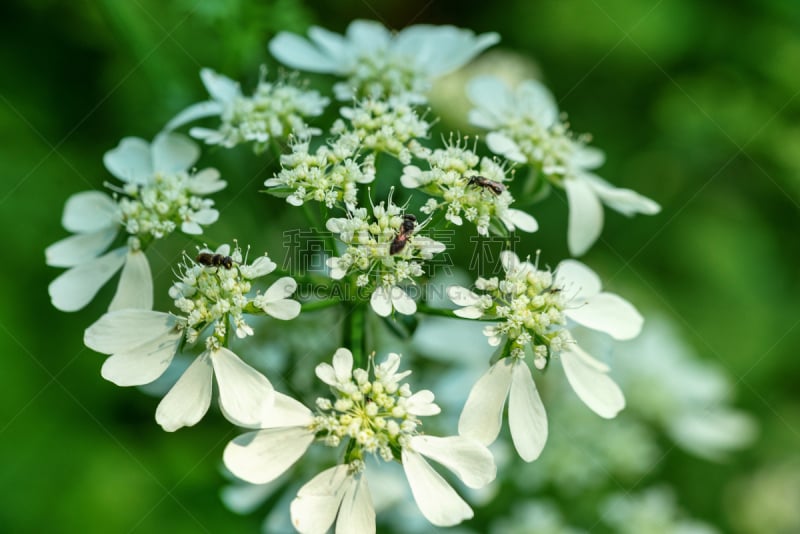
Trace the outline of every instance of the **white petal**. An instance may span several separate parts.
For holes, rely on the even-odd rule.
[[[538,231],[538,223],[534,217],[520,210],[514,209],[507,209],[503,214],[502,219],[510,230],[518,229],[523,231],[532,233]]]
[[[187,170],[196,162],[200,154],[200,148],[189,137],[175,132],[162,132],[156,136],[152,144],[153,169],[157,172],[173,173]]]
[[[579,306],[586,298],[591,297],[600,293],[602,286],[600,279],[595,272],[584,264],[576,260],[569,259],[560,262],[555,271],[554,285],[561,288],[568,293],[571,299],[570,304],[574,303]]]
[[[488,448],[474,440],[460,436],[439,437],[424,435],[418,435],[411,438],[411,447],[419,453],[437,462],[446,467],[451,471],[470,488],[483,488],[496,478],[496,468],[493,457]]]
[[[201,225],[208,225],[212,224],[217,221],[219,216],[219,212],[215,209],[211,208],[206,208],[198,211],[191,215],[191,221],[192,221]]]
[[[341,35],[317,26],[312,26],[308,31],[309,37],[313,43],[317,45],[321,52],[332,60],[341,62],[347,59],[350,55],[350,48],[345,38]]]
[[[510,390],[508,415],[510,430],[515,447],[521,458],[526,462],[530,462],[538,458],[544,447],[548,436],[548,429],[547,416],[543,404],[531,375],[530,369],[523,362],[519,362],[514,365],[512,384]]]
[[[219,389],[219,397],[220,407],[226,418],[235,424],[243,426],[254,426],[259,423],[265,410],[274,403],[274,390],[270,382],[260,373],[245,363],[233,352],[225,348],[221,348],[217,351],[211,353],[211,360]]]
[[[193,221],[184,221],[181,225],[181,232],[188,235],[200,235],[203,233],[203,229],[200,225]]]
[[[469,98],[478,108],[480,114],[476,115],[470,114],[470,122],[474,125],[488,129],[493,129],[505,124],[509,118],[515,116],[516,106],[513,95],[505,82],[494,76],[479,76],[470,80],[467,85],[467,93]]]
[[[269,315],[277,319],[284,320],[290,320],[295,318],[301,313],[301,304],[297,301],[289,299],[284,299],[276,301],[265,303],[262,309]]]
[[[336,534],[347,534],[354,533],[375,534],[376,528],[375,511],[367,483],[366,477],[362,475],[348,485],[343,497],[335,530]]]
[[[347,38],[357,50],[367,50],[374,51],[386,48],[392,38],[392,36],[388,29],[380,23],[376,21],[358,19],[351,22],[348,26],[346,33]]]
[[[390,315],[392,311],[392,304],[386,286],[378,286],[373,293],[370,300],[371,306],[378,316],[386,317]]]
[[[472,517],[473,513],[470,507],[440,475],[417,453],[406,448],[402,449],[402,464],[416,503],[423,515],[433,524],[437,526],[452,526]]]
[[[564,181],[569,207],[568,232],[568,245],[570,252],[573,256],[579,256],[585,253],[597,239],[602,231],[603,223],[603,214],[602,205],[593,189],[583,180],[575,178],[566,178]]]
[[[583,170],[594,169],[602,166],[605,161],[605,155],[602,150],[593,147],[585,146],[579,146],[577,150],[574,151],[570,159],[570,164],[573,166]]]
[[[206,168],[191,177],[188,188],[190,192],[200,195],[205,195],[217,192],[225,188],[227,183],[220,179],[220,174],[218,170],[214,168]]]
[[[628,216],[640,213],[652,215],[660,212],[661,208],[659,204],[649,198],[642,195],[630,189],[616,187],[596,175],[586,172],[583,176],[589,185],[593,188],[604,204],[615,210]]]
[[[145,140],[133,137],[127,137],[122,139],[117,147],[105,153],[103,160],[106,167],[111,174],[123,181],[134,184],[143,185],[149,182],[153,174],[150,146]]]
[[[523,163],[527,162],[527,159],[517,144],[509,137],[504,134],[497,132],[490,132],[486,137],[486,143],[488,148],[494,153],[503,156],[508,159],[519,163]]]
[[[558,117],[558,109],[554,98],[552,94],[544,85],[537,81],[533,80],[525,80],[518,87],[516,91],[517,104],[519,107],[518,113],[533,120],[543,127],[547,128],[553,125],[556,121]]]
[[[79,264],[65,272],[51,282],[48,288],[52,303],[56,308],[62,311],[76,311],[87,305],[94,297],[100,289],[122,266],[126,257],[127,246],[112,250],[99,258]]]
[[[170,131],[183,125],[201,118],[220,115],[224,109],[219,102],[213,101],[204,101],[192,105],[181,111],[166,124],[164,128],[165,131]]]
[[[264,300],[268,301],[275,301],[287,298],[293,294],[298,286],[296,282],[293,278],[286,276],[288,277],[282,277],[271,285],[264,294]]]
[[[345,348],[338,348],[333,357],[333,368],[335,375],[335,379],[340,383],[345,382],[350,380],[352,376],[353,364],[353,357],[351,351]]]
[[[229,102],[242,94],[238,83],[231,79],[208,68],[203,68],[200,73],[202,81],[209,93],[213,99],[222,102]]]
[[[517,255],[513,252],[509,250],[501,251],[500,256],[501,263],[504,269],[507,273],[514,271],[519,267],[520,261]]]
[[[185,426],[192,426],[201,420],[207,411],[210,405],[212,393],[212,368],[208,352],[203,352],[189,367],[158,405],[156,412],[156,420],[163,429],[170,432],[175,431]]]
[[[394,309],[399,313],[406,315],[412,315],[416,312],[417,308],[416,302],[404,291],[400,288],[394,285],[391,289],[391,298]]]
[[[346,491],[354,484],[347,465],[338,465],[321,472],[300,488],[296,498],[291,502],[290,509],[292,524],[297,531],[303,534],[326,534],[335,520]]]
[[[124,351],[118,351],[104,361],[101,372],[103,378],[120,386],[129,386],[149,384],[161,376],[166,371],[173,359],[183,335],[182,331],[174,329],[164,331],[161,335],[149,339],[137,347]]]
[[[295,34],[286,32],[280,32],[269,42],[269,50],[276,59],[282,63],[295,69],[323,73],[339,73],[340,67],[336,61],[320,51],[307,40]]]
[[[86,330],[84,334],[84,342],[86,346],[98,352],[106,354],[129,351],[141,345],[144,340],[154,339],[174,330],[176,325],[175,317],[167,313],[138,309],[130,309],[106,313]]]
[[[462,318],[469,319],[477,319],[483,316],[483,311],[479,307],[471,306],[466,307],[453,310],[454,315]]]
[[[267,256],[261,256],[255,260],[247,267],[245,276],[250,279],[254,279],[269,274],[275,270],[278,266]]]
[[[153,282],[150,267],[146,256],[142,250],[128,252],[115,295],[109,307],[109,311],[114,311],[129,308],[145,309],[150,310],[153,306]]]
[[[421,180],[422,170],[415,166],[405,166],[400,180],[402,185],[407,188],[413,189],[418,187],[422,184]]]
[[[239,436],[227,444],[223,455],[223,459],[226,466],[233,474],[245,481],[256,484],[267,483],[277,478],[293,465],[305,452],[314,439],[314,433],[305,427],[284,427],[250,432]]]
[[[47,247],[45,251],[47,265],[57,267],[71,267],[95,258],[103,252],[114,240],[118,232],[118,228],[112,226],[96,232],[77,234],[61,240]]]
[[[116,203],[107,194],[97,191],[87,191],[71,195],[66,202],[62,217],[62,224],[64,228],[73,233],[91,233],[116,225],[118,209]]]
[[[507,358],[503,358],[492,366],[475,384],[471,390],[459,420],[458,430],[460,435],[472,438],[485,445],[491,444],[498,436],[502,423],[503,410],[512,380],[512,365]]]
[[[593,411],[602,417],[609,419],[615,417],[625,406],[624,396],[619,387],[602,369],[602,364],[593,358],[576,344],[572,344],[560,354],[565,373],[572,388],[581,400]]]
[[[634,306],[617,295],[609,293],[602,293],[586,298],[584,306],[574,301],[569,304],[573,306],[577,304],[578,307],[571,307],[565,311],[567,317],[588,328],[604,332],[618,340],[626,340],[634,338],[641,332],[644,319]]]
[[[480,297],[469,289],[459,286],[449,286],[446,291],[448,298],[455,304],[459,306],[471,306],[477,303],[480,299]]]
[[[422,416],[430,416],[435,415],[441,412],[440,407],[434,403],[434,394],[428,390],[420,390],[407,398],[406,410],[413,415]]]
[[[272,428],[294,426],[306,426],[311,424],[314,420],[313,413],[304,405],[290,396],[275,391],[274,394],[274,404],[265,411],[259,424],[259,428]]]
[[[324,362],[317,365],[315,369],[315,373],[318,378],[323,382],[331,386],[336,386],[338,383],[336,378],[336,374],[333,367],[329,363]]]

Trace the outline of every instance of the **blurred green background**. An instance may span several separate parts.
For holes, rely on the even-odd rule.
[[[341,32],[352,18],[375,18],[396,29],[415,23],[450,23],[480,31],[499,31],[503,46],[532,57],[577,132],[588,131],[609,157],[600,174],[619,186],[630,187],[662,203],[662,214],[629,220],[608,210],[602,239],[585,258],[616,290],[644,309],[659,309],[675,321],[701,356],[721,364],[736,381],[738,404],[758,417],[761,434],[754,446],[721,465],[706,463],[672,449],[658,472],[675,487],[687,512],[731,532],[762,532],[739,509],[765,472],[800,462],[800,358],[800,237],[800,3],[787,0],[517,0],[498,2],[336,0],[314,5],[289,0],[131,1],[66,2],[31,0],[3,2],[0,8],[0,166],[0,218],[3,230],[0,393],[0,532],[256,532],[263,515],[239,516],[227,511],[218,499],[220,451],[236,431],[217,414],[174,435],[163,433],[152,420],[157,401],[133,389],[121,389],[99,377],[101,357],[82,347],[82,330],[101,314],[111,294],[108,287],[88,309],[74,314],[59,313],[48,303],[47,284],[61,271],[44,266],[44,247],[67,235],[59,224],[64,201],[72,193],[101,186],[108,177],[101,156],[127,134],[151,138],[176,111],[205,97],[197,72],[205,65],[254,87],[260,63],[273,65],[265,45],[278,29],[302,32],[312,23]],[[243,147],[227,153],[209,151],[201,162],[218,166],[233,185],[215,198],[219,206],[245,202],[244,215],[223,212],[219,236],[250,232],[255,243],[273,228],[292,225],[265,207],[284,205],[254,193],[267,176],[264,163]],[[566,203],[556,198],[543,203],[536,213],[543,230],[531,239],[552,265],[565,255]],[[169,283],[168,258],[154,263],[161,290]]]

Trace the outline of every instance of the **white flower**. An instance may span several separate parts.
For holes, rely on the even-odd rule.
[[[537,165],[550,182],[566,190],[569,206],[568,243],[572,255],[583,255],[603,231],[603,204],[629,217],[637,213],[654,214],[661,210],[656,202],[629,189],[616,188],[590,171],[602,165],[604,158],[602,151],[585,146],[584,139],[573,139],[566,125],[561,122],[555,101],[551,93],[539,82],[530,79],[521,83],[514,91],[498,78],[483,76],[473,79],[468,86],[468,94],[476,108],[470,112],[470,123],[489,130],[486,141],[490,150],[513,161]]]
[[[290,277],[283,277],[273,283],[267,291],[253,299],[253,303],[269,315],[278,319],[287,320],[293,319],[298,316],[301,310],[300,303],[287,297],[293,294],[297,287],[296,281]]]
[[[262,421],[264,413],[273,403],[273,388],[269,381],[257,371],[243,362],[237,355],[225,348],[207,350],[197,357],[160,403],[156,412],[156,420],[166,431],[174,431],[184,426],[192,426],[202,418],[210,406],[212,390],[212,377],[216,376],[221,411],[230,421],[241,426],[255,426]],[[84,343],[93,350],[110,355],[102,367],[102,376],[120,386],[142,385],[152,382],[164,373],[172,360],[184,334],[182,322],[170,314],[146,310],[126,309],[105,314],[85,331]]]
[[[88,304],[104,284],[122,267],[122,272],[117,291],[109,307],[110,311],[128,308],[152,309],[152,276],[142,245],[171,233],[178,225],[185,234],[202,234],[201,225],[211,224],[218,218],[218,212],[211,208],[213,201],[196,196],[216,192],[226,186],[215,169],[206,169],[191,176],[186,172],[197,160],[200,151],[192,141],[178,134],[161,134],[150,144],[140,138],[124,138],[115,149],[105,153],[104,162],[110,172],[126,184],[115,191],[121,195],[116,200],[100,192],[84,192],[73,195],[66,203],[62,220],[64,227],[75,234],[52,245],[45,250],[47,265],[71,268],[51,283],[48,289],[54,306],[62,311],[76,311]],[[100,255],[117,239],[121,224],[130,236],[127,244]]]
[[[375,313],[383,317],[388,317],[394,310],[404,315],[413,315],[417,308],[416,303],[404,290],[399,287],[391,285],[384,285],[376,288],[371,297],[370,304]]]
[[[471,31],[448,26],[414,25],[393,34],[379,22],[356,20],[349,25],[345,36],[314,26],[308,31],[310,42],[295,34],[280,32],[269,44],[270,52],[281,62],[295,69],[339,75],[347,78],[347,82],[339,83],[334,87],[338,100],[349,100],[356,96],[376,98],[404,94],[416,101],[422,101],[433,80],[460,68],[485,49],[499,41],[497,33],[488,33],[477,36]]]
[[[454,312],[464,318],[498,317],[499,322],[484,329],[491,345],[498,346],[506,340],[500,359],[477,382],[470,393],[459,422],[459,432],[488,445],[496,439],[500,429],[505,400],[509,396],[509,424],[516,449],[524,460],[531,461],[539,456],[547,438],[547,421],[545,412],[528,367],[521,361],[530,354],[537,369],[545,368],[552,354],[559,354],[568,381],[579,398],[593,411],[604,418],[613,418],[625,405],[625,399],[617,384],[608,376],[609,368],[591,356],[579,346],[565,327],[568,319],[621,340],[634,338],[641,330],[643,319],[634,307],[616,295],[602,292],[598,276],[584,265],[574,260],[566,260],[560,264],[552,275],[527,261],[521,262],[514,252],[503,251],[500,258],[506,273],[503,281],[479,279],[477,285],[484,294],[480,295],[459,286],[448,287],[448,295],[460,308]]]
[[[411,371],[399,371],[400,356],[392,353],[379,365],[371,360],[367,369],[354,368],[352,352],[341,347],[334,355],[332,364],[323,363],[316,367],[317,376],[330,387],[336,398],[334,402],[326,398],[318,399],[316,417],[304,406],[276,393],[276,406],[271,412],[284,414],[274,421],[265,420],[265,428],[236,438],[226,447],[224,458],[226,466],[236,475],[252,483],[267,483],[281,475],[301,457],[316,437],[328,446],[338,447],[347,440],[345,458],[342,464],[322,472],[301,488],[291,506],[292,524],[302,533],[325,533],[336,520],[338,532],[375,532],[375,511],[363,472],[366,467],[363,460],[368,454],[387,462],[400,460],[418,506],[428,520],[436,526],[454,525],[472,516],[472,509],[429,464],[426,457],[449,469],[470,488],[483,487],[495,478],[496,469],[491,453],[477,441],[459,436],[441,438],[419,434],[420,417],[440,413],[432,394],[428,389],[412,393],[407,384],[400,383]]]
[[[194,127],[189,131],[193,137],[204,140],[208,144],[217,144],[230,148],[245,142],[255,142],[257,151],[264,149],[271,138],[286,139],[290,134],[299,135],[320,133],[303,122],[305,117],[319,116],[330,101],[313,90],[306,91],[283,81],[272,83],[265,81],[263,71],[254,95],[246,98],[242,93],[238,83],[205,67],[199,74],[212,99],[192,105],[181,112],[166,125],[165,130],[171,130],[198,119],[218,115],[222,122],[218,129]]]
[[[506,187],[508,170],[492,159],[478,156],[474,148],[470,149],[466,139],[450,139],[444,148],[420,154],[420,158],[426,160],[430,170],[423,170],[415,165],[404,166],[401,184],[405,187],[418,189],[443,200],[426,204],[423,212],[430,213],[438,209],[445,209],[445,219],[460,227],[464,219],[476,225],[479,234],[488,235],[490,228],[496,232],[504,227],[509,231],[517,229],[527,232],[534,232],[539,228],[536,219],[523,211],[509,207],[515,200]]]

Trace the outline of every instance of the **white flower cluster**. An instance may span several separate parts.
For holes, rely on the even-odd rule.
[[[417,308],[414,300],[401,288],[402,284],[415,284],[414,279],[424,275],[421,260],[431,260],[434,255],[445,250],[445,245],[428,237],[415,234],[419,228],[415,216],[406,213],[398,206],[392,203],[390,195],[387,205],[382,202],[372,208],[371,218],[366,208],[356,208],[346,218],[330,218],[326,224],[327,229],[338,236],[348,246],[341,256],[328,258],[327,263],[332,278],[339,280],[351,273],[357,273],[356,284],[358,288],[375,287],[370,300],[372,308],[379,316],[389,316],[393,310],[406,315],[414,314]]]
[[[149,265],[143,251],[153,239],[161,239],[179,227],[185,234],[202,234],[202,225],[209,225],[217,220],[219,212],[212,208],[214,202],[201,196],[219,191],[226,186],[216,169],[209,168],[192,175],[189,170],[199,158],[199,150],[194,142],[179,133],[158,134],[151,144],[142,139],[129,137],[122,140],[116,148],[107,152],[104,157],[105,167],[124,184],[120,186],[108,186],[116,193],[114,198],[96,191],[78,193],[67,200],[62,221],[64,227],[75,234],[48,247],[45,252],[48,265],[71,268],[49,284],[49,292],[54,306],[64,311],[76,311],[87,305],[101,288],[119,269],[124,268],[118,288],[109,310],[133,307],[152,308],[152,280]],[[126,244],[100,256],[117,238],[121,226],[129,235]]]
[[[472,31],[449,26],[413,25],[393,34],[379,22],[358,20],[349,25],[344,36],[315,26],[308,31],[310,42],[296,34],[281,32],[270,42],[269,49],[278,60],[294,69],[331,74],[347,78],[346,82],[335,84],[334,89],[337,99],[347,101],[356,98],[384,98],[400,96],[414,102],[423,102],[433,80],[458,69],[484,50],[499,41],[499,34],[489,33],[476,36]]]
[[[290,277],[284,277],[278,280],[264,293],[259,293],[253,297],[248,297],[253,279],[264,276],[275,270],[276,264],[266,255],[259,257],[250,264],[242,264],[242,254],[238,246],[231,254],[229,245],[223,245],[214,252],[206,250],[200,252],[196,261],[189,260],[184,262],[178,281],[170,288],[169,293],[175,305],[185,315],[186,340],[195,344],[201,332],[214,323],[213,333],[206,338],[206,347],[218,348],[224,344],[228,335],[228,320],[232,323],[236,337],[241,338],[253,335],[253,328],[244,320],[244,314],[254,307],[274,317],[281,319],[292,319],[300,313],[300,304],[296,301],[286,298],[296,291],[297,283]]]
[[[341,107],[341,114],[349,123],[349,127],[343,119],[338,119],[331,128],[332,133],[343,136],[349,136],[365,150],[390,154],[406,165],[411,162],[412,154],[422,150],[416,139],[426,137],[431,126],[424,118],[420,116],[410,104],[398,98],[386,100],[368,99],[357,101],[353,107]]]
[[[523,363],[530,345],[535,367],[542,370],[555,353],[559,354],[568,380],[576,394],[589,408],[602,417],[612,418],[625,406],[625,399],[617,384],[608,376],[609,368],[579,347],[565,327],[565,318],[591,329],[606,333],[618,340],[630,339],[638,335],[644,320],[632,305],[616,295],[602,292],[598,276],[581,263],[573,260],[564,261],[557,267],[553,276],[527,261],[523,262],[511,251],[503,251],[501,260],[506,273],[504,280],[481,280],[479,284],[487,294],[479,295],[463,287],[451,286],[448,290],[451,299],[463,308],[455,311],[456,315],[467,318],[498,318],[498,324],[483,329],[491,345],[498,346],[506,340],[499,359],[475,385],[470,393],[459,422],[459,433],[475,438],[488,445],[496,439],[500,430],[505,399],[509,397],[509,424],[515,447],[523,460],[532,461],[540,455],[547,438],[547,417],[529,368]]]
[[[183,315],[179,316],[147,309],[127,308],[107,313],[85,331],[84,342],[91,350],[110,355],[101,368],[103,377],[121,386],[149,384],[165,373],[182,342],[195,343],[202,332],[213,324],[213,331],[206,339],[206,350],[197,357],[160,403],[156,413],[156,420],[167,432],[196,424],[209,409],[212,391],[212,377],[216,376],[220,394],[220,407],[229,420],[243,426],[256,426],[273,401],[273,389],[269,381],[223,345],[227,339],[227,323],[232,321],[238,338],[253,334],[252,328],[242,319],[243,312],[254,313],[256,307],[268,314],[283,320],[293,318],[300,313],[300,304],[286,298],[296,289],[296,283],[289,277],[280,278],[265,293],[252,298],[245,296],[250,290],[250,280],[267,275],[276,268],[267,256],[258,257],[252,264],[244,265],[238,248],[229,257],[230,246],[224,245],[215,252],[205,251],[199,253],[196,266],[185,265],[179,282],[172,286],[170,294]]]
[[[463,224],[462,218],[476,225],[479,234],[487,236],[493,222],[501,223],[500,228],[510,231],[517,229],[533,233],[539,228],[536,220],[526,212],[508,207],[515,201],[504,184],[507,180],[505,169],[492,159],[479,157],[474,150],[467,147],[467,140],[451,140],[445,148],[420,153],[419,157],[426,160],[430,170],[425,171],[414,165],[406,166],[400,181],[406,188],[418,189],[443,200],[430,199],[423,209],[427,214],[439,209],[445,209],[445,219],[458,226]]]
[[[471,508],[422,456],[429,458],[448,468],[470,488],[483,487],[495,478],[496,470],[492,456],[488,449],[472,439],[459,436],[435,437],[419,433],[420,417],[439,413],[432,391],[424,390],[412,393],[408,385],[400,383],[411,371],[399,371],[400,355],[390,353],[383,363],[376,364],[371,360],[368,369],[354,368],[352,353],[343,347],[334,354],[333,365],[322,363],[315,368],[318,378],[330,386],[336,400],[321,398],[317,400],[317,415],[292,398],[276,393],[275,409],[265,417],[262,429],[242,435],[230,442],[224,452],[225,466],[237,476],[254,484],[264,484],[277,478],[297,462],[316,439],[333,448],[346,444],[343,462],[320,473],[301,488],[291,505],[292,524],[301,533],[325,533],[336,520],[336,532],[375,533],[375,512],[364,472],[368,458],[379,458],[386,462],[401,461],[415,500],[423,515],[436,526],[451,526],[473,516]]]
[[[340,136],[329,145],[325,143],[312,152],[310,146],[311,142],[309,138],[296,139],[290,143],[291,153],[282,155],[280,159],[281,169],[275,176],[264,181],[269,193],[278,196],[285,196],[287,203],[299,207],[309,200],[324,203],[327,208],[340,207],[354,208],[357,204],[358,184],[367,184],[375,179],[374,155],[367,155],[359,160],[359,144],[357,139],[353,139],[348,136]]]
[[[602,231],[603,223],[602,203],[619,212],[629,216],[639,213],[652,214],[660,212],[660,206],[653,201],[629,189],[616,188],[590,171],[602,165],[605,157],[601,151],[586,146],[587,137],[573,137],[566,124],[559,119],[559,113],[554,98],[542,84],[533,80],[525,81],[514,91],[498,78],[484,76],[473,79],[468,86],[468,94],[476,108],[471,111],[469,117],[472,124],[491,131],[486,138],[488,148],[514,162],[532,164],[551,183],[566,190],[570,209],[568,231],[568,244],[572,255],[581,255],[594,243]]]
[[[195,104],[184,110],[169,122],[165,129],[170,130],[204,117],[219,116],[222,122],[217,129],[195,127],[190,130],[190,135],[212,145],[219,145],[230,148],[242,143],[253,142],[256,153],[265,150],[272,139],[285,140],[291,135],[298,136],[317,134],[320,130],[307,126],[306,118],[320,116],[331,100],[312,90],[305,90],[292,84],[288,79],[275,82],[267,82],[264,69],[258,84],[252,96],[243,96],[238,83],[205,67],[201,72],[201,78],[212,99]]]

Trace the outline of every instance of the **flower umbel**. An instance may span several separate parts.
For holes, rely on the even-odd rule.
[[[317,377],[330,386],[335,399],[318,398],[316,414],[286,396],[278,394],[273,417],[264,419],[265,429],[242,435],[228,444],[224,456],[225,464],[234,474],[252,483],[265,483],[275,479],[295,463],[315,440],[333,448],[346,444],[343,463],[321,473],[302,488],[291,507],[293,524],[301,532],[326,532],[338,515],[337,530],[344,532],[375,532],[374,510],[363,473],[368,457],[402,463],[414,497],[424,516],[436,526],[454,525],[473,516],[470,507],[431,467],[423,456],[430,458],[450,469],[469,487],[482,487],[495,478],[495,465],[487,448],[470,439],[456,436],[441,438],[420,434],[421,418],[439,413],[432,391],[424,390],[414,393],[402,381],[411,371],[399,372],[400,356],[392,353],[378,365],[370,358],[368,369],[354,368],[350,350],[340,348],[333,357],[333,365],[324,363],[317,366]]]
[[[291,135],[298,136],[319,133],[319,129],[308,127],[304,119],[321,115],[330,100],[313,90],[306,90],[293,84],[293,80],[288,78],[273,82],[266,81],[266,70],[262,69],[259,82],[252,96],[243,96],[238,83],[205,67],[201,72],[201,78],[212,99],[195,104],[184,110],[171,120],[165,128],[170,130],[204,117],[219,116],[222,122],[217,129],[195,127],[190,130],[190,135],[209,144],[231,148],[239,144],[253,142],[256,153],[265,150],[272,139],[285,140]]]

